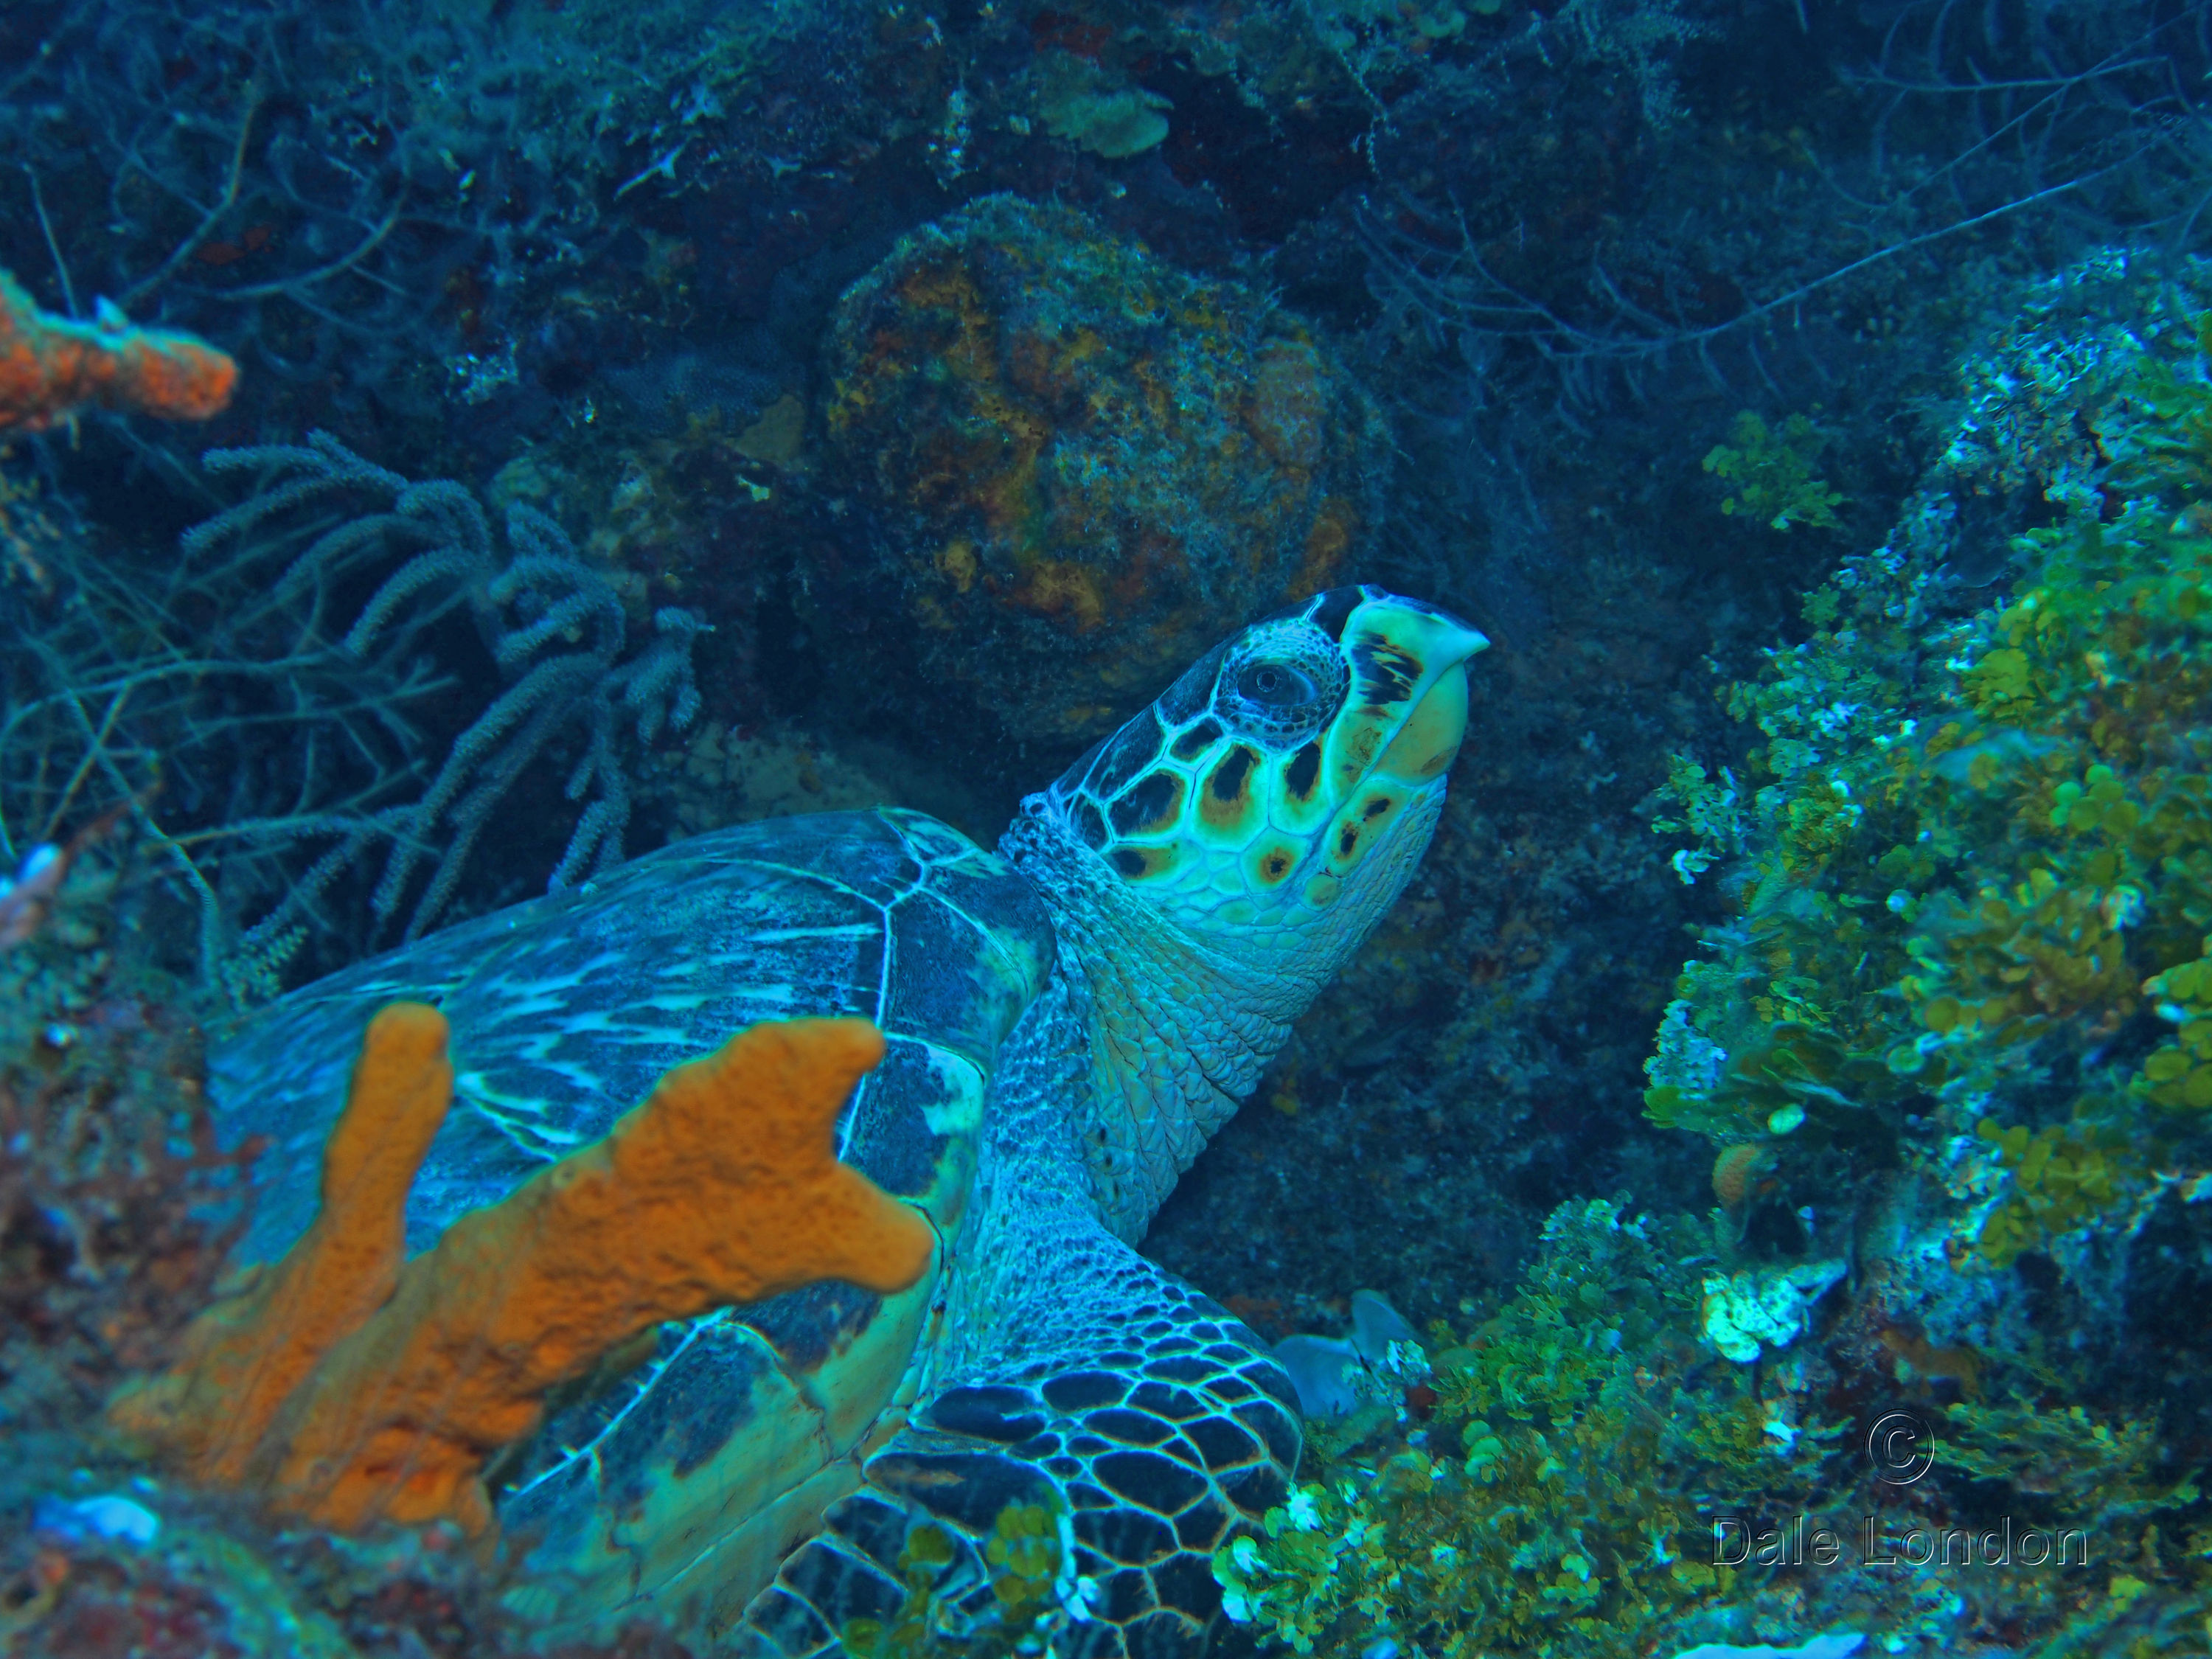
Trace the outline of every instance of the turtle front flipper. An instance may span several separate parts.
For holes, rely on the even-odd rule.
[[[903,1619],[976,1630],[995,1625],[1012,1636],[1064,1627],[1054,1652],[1137,1659],[1188,1659],[1200,1652],[1222,1602],[1210,1559],[1239,1521],[1255,1522],[1286,1496],[1301,1438],[1289,1381],[1255,1335],[1218,1306],[1127,1251],[1126,1267],[1105,1288],[1130,1300],[1119,1312],[1122,1332],[1142,1331],[1139,1346],[1109,1347],[953,1388],[935,1397],[866,1468],[867,1485],[827,1511],[823,1531],[796,1552],[746,1615],[757,1650],[801,1659],[844,1648],[860,1659]],[[1021,1543],[1032,1535],[1042,1547],[1024,1558]]]
[[[1299,1419],[1290,1380],[1255,1334],[1218,1305],[1142,1258],[1101,1223],[1065,1111],[1074,1032],[1086,1023],[1079,992],[1060,984],[1041,1000],[1002,1055],[982,1175],[991,1201],[975,1206],[956,1248],[962,1265],[931,1389],[903,1428],[866,1462],[862,1489],[836,1504],[745,1613],[747,1646],[763,1659],[897,1650],[880,1635],[921,1618],[944,1635],[996,1626],[1010,1637],[1054,1628],[1054,1652],[1106,1659],[1188,1659],[1200,1652],[1221,1604],[1210,1555],[1236,1529],[1284,1500],[1300,1453]]]

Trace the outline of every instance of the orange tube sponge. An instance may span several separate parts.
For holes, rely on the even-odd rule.
[[[166,419],[205,420],[226,408],[236,384],[238,367],[230,356],[185,332],[135,327],[110,307],[94,324],[76,323],[43,312],[10,274],[0,270],[0,433],[43,430],[92,407],[139,412]]]
[[[449,1106],[453,1073],[446,1055],[447,1023],[424,1004],[387,1006],[371,1020],[349,1085],[347,1103],[325,1149],[320,1206],[313,1222],[281,1261],[259,1269],[238,1294],[213,1306],[188,1328],[181,1357],[170,1371],[118,1397],[110,1415],[118,1426],[161,1448],[167,1460],[202,1484],[237,1486],[280,1407],[340,1339],[358,1329],[393,1294],[404,1260],[404,1211],[408,1191]]]
[[[488,1453],[536,1428],[548,1389],[586,1373],[601,1356],[651,1326],[836,1277],[885,1293],[913,1285],[928,1267],[935,1237],[926,1220],[835,1159],[834,1122],[854,1084],[882,1058],[883,1036],[865,1019],[808,1019],[752,1026],[710,1056],[674,1070],[600,1142],[550,1166],[503,1200],[454,1221],[435,1248],[399,1270],[390,1298],[332,1344],[286,1398],[245,1458],[193,1456],[218,1419],[236,1414],[222,1393],[226,1375],[189,1355],[179,1371],[116,1403],[114,1420],[202,1471],[258,1489],[276,1508],[343,1530],[384,1519],[412,1523],[447,1518],[480,1535],[492,1522],[479,1472]],[[369,1097],[361,1080],[399,1042],[373,1025],[347,1110],[326,1155],[325,1212],[337,1152]],[[332,1239],[320,1216],[276,1272],[338,1278]],[[404,1079],[396,1060],[382,1087],[396,1100],[420,1084],[450,1088],[441,1058]],[[262,1322],[257,1346],[268,1357],[305,1346]],[[224,1334],[204,1346],[211,1355],[254,1321],[214,1310]],[[191,1407],[163,1414],[139,1404],[180,1388]],[[374,1274],[382,1258],[362,1241],[351,1259]],[[434,1011],[402,1005],[411,1022],[445,1023]],[[285,1368],[264,1362],[275,1387]]]

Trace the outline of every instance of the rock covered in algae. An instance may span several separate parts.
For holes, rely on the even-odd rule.
[[[1093,738],[1213,641],[1224,618],[1259,614],[1339,580],[1376,520],[1389,447],[1379,412],[1304,324],[1239,284],[1186,274],[1072,210],[998,197],[983,199],[908,238],[841,301],[828,352],[833,380],[825,420],[842,487],[868,512],[870,530],[938,687],[965,690],[946,709],[957,719],[980,702],[1016,738],[1060,742]]]

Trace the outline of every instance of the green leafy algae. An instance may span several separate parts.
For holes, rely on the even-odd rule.
[[[1704,459],[1704,469],[1734,487],[1735,493],[1722,499],[1721,510],[1726,515],[1741,514],[1760,520],[1776,531],[1786,531],[1798,522],[1825,530],[1840,527],[1833,510],[1847,500],[1815,475],[1814,468],[1827,437],[1805,414],[1792,415],[1778,428],[1771,427],[1756,411],[1744,410],[1736,416],[1730,428],[1731,444],[1717,446]]]
[[[1660,823],[1698,837],[1683,856],[1705,868],[1735,842],[1751,849],[1736,888],[1738,920],[1707,938],[1710,959],[1688,969],[1650,1070],[1650,1115],[1729,1142],[1811,1125],[1830,1137],[1929,1107],[1978,1135],[1998,1189],[1972,1241],[1992,1265],[2137,1201],[2212,1099],[2212,400],[2203,325],[2179,351],[2148,352],[2087,415],[2103,464],[2092,485],[2066,493],[2059,521],[2014,538],[2020,579],[2007,602],[1950,623],[1929,621],[1930,572],[1904,536],[1845,566],[1806,606],[1813,635],[1729,694],[1729,709],[1760,731],[1748,803],[1728,803],[1695,763],[1678,760],[1665,794],[1682,808]],[[2064,1121],[2022,1126],[2010,1114],[2064,1086]]]
[[[1000,1512],[981,1552],[981,1564],[944,1528],[929,1522],[911,1528],[896,1562],[906,1592],[900,1607],[890,1620],[850,1620],[841,1632],[842,1646],[856,1659],[928,1659],[933,1656],[961,1655],[963,1659],[998,1659],[999,1656],[1042,1654],[1070,1617],[1066,1603],[1076,1589],[1067,1576],[1068,1553],[1060,1516],[1045,1505],[1012,1503]]]
[[[1670,1623],[1735,1587],[1735,1570],[1711,1563],[1700,1510],[1750,1497],[1810,1498],[1831,1433],[1786,1422],[1729,1367],[1713,1368],[1697,1336],[1698,1279],[1682,1258],[1706,1243],[1692,1225],[1657,1228],[1596,1200],[1562,1206],[1547,1223],[1542,1251],[1521,1290],[1468,1333],[1435,1325],[1430,1375],[1411,1392],[1430,1413],[1424,1427],[1409,1431],[1407,1413],[1371,1405],[1337,1426],[1313,1425],[1305,1479],[1266,1518],[1262,1535],[1239,1537],[1216,1553],[1213,1566],[1229,1616],[1303,1654],[1358,1655],[1382,1640],[1446,1659],[1486,1653],[1647,1655]]]
[[[1756,736],[1744,761],[1725,770],[1683,756],[1673,762],[1656,828],[1686,840],[1677,871],[1717,884],[1729,909],[1682,975],[1648,1067],[1647,1115],[1718,1143],[1723,1170],[1756,1169],[1778,1212],[1809,1196],[1854,1239],[1854,1285],[1830,1304],[1816,1344],[1832,1387],[1856,1377],[1871,1412],[1899,1390],[1932,1425],[1940,1501],[1964,1521],[2075,1531],[2095,1549],[2060,1573],[2004,1565],[1929,1581],[1929,1634],[1974,1632],[2039,1659],[2202,1652],[2212,1630],[2212,1542],[2185,1338],[2149,1336],[2137,1240],[2212,1195],[2212,313],[2177,319],[2176,294],[2111,260],[2050,286],[2076,309],[2027,312],[1967,374],[1971,403],[1958,434],[1885,546],[1851,556],[1803,606],[1808,635],[1723,698]],[[1972,533],[2007,523],[2000,586],[1985,601],[1949,563],[1993,568]]]

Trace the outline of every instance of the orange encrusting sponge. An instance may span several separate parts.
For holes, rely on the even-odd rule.
[[[463,1215],[425,1255],[401,1267],[404,1199],[451,1098],[444,1017],[423,1005],[398,1004],[372,1021],[341,1120],[326,1146],[321,1212],[282,1261],[194,1323],[175,1368],[118,1396],[110,1419],[198,1481],[255,1489],[276,1510],[345,1531],[382,1519],[411,1524],[447,1518],[481,1535],[493,1522],[479,1471],[488,1453],[535,1430],[548,1389],[586,1373],[602,1356],[654,1324],[838,1278],[885,1294],[914,1285],[928,1267],[936,1237],[926,1220],[835,1159],[834,1123],[854,1084],[883,1057],[883,1036],[866,1019],[805,1019],[749,1027],[710,1056],[674,1069],[600,1141],[544,1170],[500,1203]]]
[[[92,407],[138,412],[171,420],[206,420],[227,407],[239,376],[234,359],[186,332],[135,327],[112,312],[92,325],[75,322],[43,312],[9,272],[0,270],[0,434],[40,431]]]

